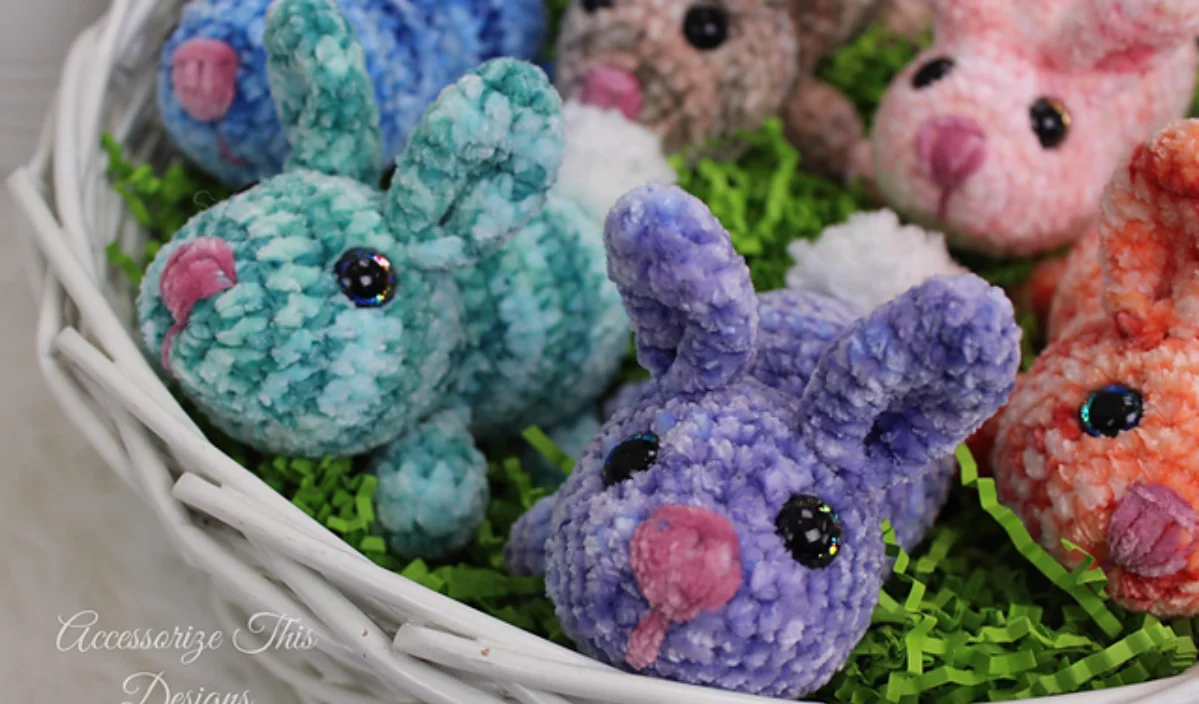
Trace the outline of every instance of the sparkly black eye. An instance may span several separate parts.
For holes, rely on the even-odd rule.
[[[793,495],[776,516],[776,531],[795,560],[803,566],[814,569],[824,568],[831,564],[840,551],[842,540],[842,531],[838,515],[827,503],[816,497],[808,495]]]
[[[602,8],[611,8],[613,5],[613,0],[582,0],[582,5],[585,10],[590,13],[593,13]]]
[[[1113,439],[1122,432],[1131,430],[1138,426],[1143,416],[1143,399],[1140,393],[1122,385],[1113,384],[1091,393],[1079,410],[1079,420],[1084,430],[1093,437],[1105,436]]]
[[[955,66],[955,62],[951,59],[947,57],[942,57],[931,60],[921,67],[914,76],[912,80],[913,87],[916,89],[922,89],[931,85],[939,81],[949,74]]]
[[[602,478],[605,487],[610,487],[629,479],[633,474],[651,469],[657,457],[659,442],[657,436],[652,433],[642,433],[626,439],[611,451],[604,465]]]
[[[1071,118],[1069,113],[1061,102],[1050,98],[1041,98],[1030,109],[1032,128],[1044,149],[1054,149],[1064,142],[1068,134],[1071,123]]]
[[[340,258],[335,266],[335,271],[341,291],[358,307],[379,307],[390,301],[395,292],[395,275],[390,261],[383,255],[370,249],[356,248],[347,252]]]
[[[722,45],[728,38],[729,18],[727,11],[722,7],[710,5],[699,5],[689,8],[684,20],[684,32],[688,42],[701,51],[707,51],[715,49]]]

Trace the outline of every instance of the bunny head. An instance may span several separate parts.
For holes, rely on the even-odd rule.
[[[799,74],[801,45],[793,15],[804,11],[824,21],[819,30],[829,33],[842,32],[843,18],[862,5],[875,5],[876,1],[798,3],[793,0],[721,0],[715,3],[692,0],[576,0],[565,14],[557,49],[557,83],[565,98],[616,110],[658,132],[667,151],[731,135],[736,130],[757,128],[765,118],[778,113]],[[821,6],[801,11],[800,5]]]
[[[649,186],[626,195],[611,212],[606,227],[610,275],[620,290],[636,334],[639,361],[654,376],[643,396],[613,416],[583,454],[553,505],[545,551],[546,585],[565,631],[585,653],[627,669],[690,683],[789,698],[818,688],[841,666],[869,624],[884,571],[881,501],[885,490],[921,476],[933,460],[947,455],[1001,405],[1014,382],[1020,337],[1003,294],[973,276],[935,279],[852,323],[823,353],[801,397],[760,382],[750,369],[763,354],[758,304],[745,262],[735,253],[727,234],[703,204],[675,187]],[[543,521],[549,506],[540,503],[529,516]],[[805,355],[803,339],[796,339],[791,356]]]
[[[1002,499],[1022,516],[1032,535],[1066,564],[1076,564],[1083,557],[1062,547],[1065,538],[1094,556],[1107,572],[1109,595],[1127,607],[1166,617],[1199,615],[1199,415],[1199,227],[1199,121],[1174,122],[1134,153],[1130,167],[1118,171],[1104,203],[1094,263],[1072,262],[1092,278],[1057,296],[1076,297],[1091,287],[1101,292],[1091,310],[1082,305],[1026,376],[1022,377],[1008,407],[992,422],[996,429],[990,458]]]
[[[440,400],[462,335],[458,322],[459,299],[452,272],[470,266],[499,248],[540,209],[557,171],[563,149],[561,103],[545,75],[535,66],[503,58],[485,64],[446,89],[414,130],[387,193],[373,185],[379,170],[379,117],[361,49],[344,15],[332,0],[278,0],[267,16],[265,39],[272,89],[291,149],[286,171],[198,215],[157,255],[143,282],[138,306],[141,329],[149,351],[215,425],[233,437],[264,451],[295,456],[353,455],[387,442]]]
[[[288,150],[287,137],[279,123],[265,75],[266,50],[262,42],[262,22],[271,0],[195,0],[185,5],[180,21],[165,43],[160,58],[157,99],[164,126],[175,144],[205,171],[232,185],[243,186],[278,172]]]
[[[271,0],[190,0],[163,48],[158,69],[158,104],[165,128],[177,147],[206,171],[231,186],[242,187],[280,173],[291,146],[271,98],[263,31]],[[367,0],[337,0],[364,50],[366,68],[374,83],[374,97],[384,116],[380,123],[382,153],[389,159],[400,150],[411,128],[438,92],[483,60],[499,56],[530,58],[543,42],[545,21],[543,0],[507,0],[482,7],[470,0],[412,0],[402,3]]]
[[[877,186],[891,206],[919,224],[948,233],[958,246],[997,256],[1023,256],[1052,251],[1076,240],[1096,220],[1103,191],[1114,169],[1146,135],[1187,113],[1198,67],[1199,5],[1191,0],[936,0],[936,42],[895,79],[883,100],[874,122],[873,159]]]

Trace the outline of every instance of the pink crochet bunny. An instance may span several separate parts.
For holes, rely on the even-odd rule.
[[[901,31],[919,33],[930,21],[922,0],[603,0],[578,0],[566,11],[557,47],[557,86],[567,98],[618,110],[659,133],[668,152],[729,137],[737,130],[757,129],[768,116],[783,115],[789,137],[803,154],[804,165],[837,176],[844,175],[855,147],[861,143],[863,127],[854,105],[835,88],[816,79],[814,74],[818,61],[846,42],[876,18]]]
[[[1065,538],[1092,554],[1107,571],[1110,595],[1125,606],[1164,617],[1199,616],[1199,402],[1199,120],[1175,122],[1134,153],[1130,166],[1119,170],[1103,204],[1098,231],[1085,237],[1072,255],[1053,305],[1050,346],[1020,381],[1009,403],[972,445],[994,444],[986,453],[1003,501],[1022,516],[1031,533],[1063,562],[1073,566],[1083,557],[1061,545]]]
[[[920,225],[946,232],[957,246],[999,256],[1024,256],[1054,251],[1077,240],[1095,222],[1103,190],[1117,164],[1126,161],[1134,146],[1155,130],[1187,113],[1199,68],[1199,3],[1194,0],[934,0],[936,41],[890,87],[875,118],[872,145],[859,150],[856,162],[892,207]]]

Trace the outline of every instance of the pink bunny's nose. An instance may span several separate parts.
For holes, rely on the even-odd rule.
[[[1176,574],[1185,568],[1191,556],[1199,545],[1199,514],[1173,490],[1161,484],[1135,484],[1119,502],[1109,521],[1108,534],[1108,552],[1110,560],[1127,571],[1143,577],[1161,577]]]
[[[204,237],[182,244],[168,259],[160,278],[159,285],[161,299],[174,320],[174,324],[164,338],[161,350],[161,356],[164,368],[170,372],[169,354],[171,342],[186,326],[196,303],[233,287],[237,282],[234,255],[230,247],[224,240],[214,237]]]
[[[240,61],[237,53],[231,45],[219,40],[202,38],[188,40],[177,48],[173,57],[172,75],[173,89],[185,112],[196,120],[203,122],[218,121],[227,114],[237,94],[237,73]]]
[[[635,529],[630,548],[630,560],[638,586],[651,608],[630,635],[625,660],[635,669],[643,669],[657,660],[669,623],[684,623],[697,617],[701,611],[719,609],[731,600],[742,583],[739,543],[735,530],[727,518],[709,510],[691,506],[669,505],[658,508]]]
[[[986,136],[982,128],[973,120],[955,117],[943,117],[928,121],[920,129],[916,139],[916,147],[919,161],[924,174],[946,191],[956,189],[981,168],[987,156]]]
[[[589,72],[584,78],[578,97],[582,103],[610,109],[618,109],[627,119],[635,120],[643,107],[643,96],[639,81],[633,74],[619,69],[604,67]]]

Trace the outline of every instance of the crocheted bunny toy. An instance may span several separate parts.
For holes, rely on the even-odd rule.
[[[1113,171],[1148,134],[1187,113],[1199,68],[1199,4],[1191,0],[936,0],[935,43],[894,80],[880,106],[873,125],[873,153],[860,160],[888,204],[911,221],[946,233],[957,246],[996,256],[1023,256],[1052,252],[1077,240],[1097,220],[1102,193]]]
[[[268,13],[265,34],[272,88],[292,148],[286,171],[198,215],[158,254],[143,282],[138,308],[144,343],[215,427],[261,451],[293,457],[349,456],[374,451],[369,467],[380,476],[376,510],[395,554],[441,556],[469,539],[487,500],[486,465],[473,437],[516,433],[534,422],[548,429],[587,421],[591,405],[607,385],[628,345],[628,327],[618,293],[605,275],[601,222],[551,189],[564,153],[561,100],[540,68],[508,58],[489,61],[446,89],[414,129],[386,193],[375,186],[381,139],[370,79],[351,25],[332,0],[279,0]]]
[[[1002,500],[1022,517],[1031,534],[1066,565],[1077,565],[1083,556],[1062,546],[1066,539],[1090,553],[1106,571],[1108,595],[1126,607],[1166,617],[1199,616],[1199,453],[1195,452],[1199,431],[1199,255],[1199,120],[1172,123],[1135,152],[1130,165],[1118,171],[1105,199],[1099,233],[1084,240],[1073,254],[1054,303],[1050,344],[1026,376],[1022,376],[1008,406],[988,425],[983,440],[994,442],[987,456]]]
[[[267,50],[263,42],[264,18],[271,0],[191,0],[163,48],[158,71],[158,104],[167,132],[179,149],[207,172],[238,188],[277,174],[282,170],[290,145],[271,98],[268,85]],[[544,0],[338,0],[362,46],[381,115],[381,149],[385,165],[400,151],[413,127],[441,90],[484,61],[495,57],[534,58],[546,39]]]
[[[802,152],[805,165],[835,175],[842,174],[862,133],[862,123],[852,103],[837,90],[813,77],[817,62],[852,37],[877,15],[883,0],[729,0],[721,2],[686,0],[582,0],[572,3],[564,17],[557,47],[556,84],[567,98],[618,109],[659,133],[668,152],[732,136],[738,130],[755,129],[769,116],[784,114],[789,136]],[[895,13],[900,20],[911,24],[910,14]]]
[[[621,291],[636,334],[639,361],[654,375],[650,387],[609,420],[557,495],[540,501],[514,528],[507,550],[508,568],[521,574],[545,570],[547,588],[564,630],[585,653],[626,669],[689,683],[779,697],[795,697],[821,686],[843,663],[866,629],[881,587],[885,556],[880,523],[888,515],[902,523],[911,515],[892,492],[905,483],[947,482],[952,471],[930,480],[929,472],[1004,402],[1015,380],[1020,334],[1005,296],[973,275],[935,278],[859,319],[850,307],[817,294],[786,291],[755,296],[746,264],[735,252],[727,234],[703,204],[675,187],[647,186],[629,194],[611,211],[606,228],[610,275]]]

